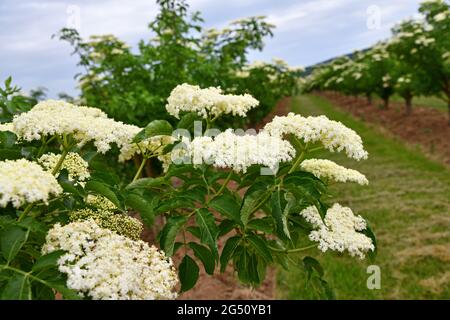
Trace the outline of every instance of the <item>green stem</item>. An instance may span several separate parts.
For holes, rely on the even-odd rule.
[[[60,158],[59,159],[56,165],[52,171],[52,175],[56,175],[59,171],[69,151],[69,148],[65,148],[63,145],[63,151]]]
[[[223,191],[226,187],[231,178],[233,171],[230,171],[228,175],[220,189],[214,194],[213,198],[214,198],[222,193]]]
[[[23,220],[27,215],[33,207],[35,205],[32,203],[30,203],[24,210],[21,214],[18,219],[19,222]]]
[[[28,272],[12,267],[8,265],[0,265],[0,270],[6,269],[23,275],[43,284],[49,287],[52,287],[48,282],[39,278],[34,276]]]
[[[303,160],[306,154],[308,145],[306,145],[302,152],[295,162],[291,168],[288,173],[289,174],[295,171]]]
[[[269,247],[272,251],[286,253],[295,253],[305,251],[316,247],[318,246],[314,244],[314,245],[309,246],[301,248],[289,249],[279,249],[269,246]]]
[[[132,181],[133,182],[135,182],[140,176],[145,165],[147,161],[147,158],[144,157],[139,168],[138,169],[138,170],[135,175]]]

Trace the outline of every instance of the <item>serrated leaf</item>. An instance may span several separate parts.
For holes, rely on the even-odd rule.
[[[196,222],[200,229],[201,236],[200,241],[205,244],[210,248],[216,258],[218,256],[217,241],[216,241],[219,231],[217,226],[215,223],[215,219],[212,213],[206,209],[202,208],[202,209],[197,210],[195,217]]]
[[[49,268],[56,267],[58,259],[66,252],[62,250],[58,250],[42,256],[37,259],[32,268],[32,272],[36,272]]]
[[[168,121],[164,120],[155,120],[151,122],[141,131],[133,138],[132,142],[137,143],[149,138],[156,136],[168,136],[172,135],[173,129],[171,125]]]
[[[267,234],[271,234],[273,231],[273,224],[269,221],[271,220],[267,219],[263,218],[265,219],[253,219],[248,222],[247,226],[249,229],[261,231]]]
[[[201,121],[202,119],[198,114],[194,112],[190,112],[182,116],[180,120],[177,125],[177,128],[181,129],[185,129],[189,130],[192,129],[195,121]]]
[[[32,300],[32,294],[30,282],[29,277],[22,274],[15,274],[7,283],[4,288],[2,292],[1,299],[4,300]]]
[[[171,216],[164,227],[161,231],[160,238],[160,243],[161,249],[165,252],[167,256],[173,256],[174,248],[176,237],[179,231],[187,221],[187,217],[183,216]]]
[[[238,223],[241,223],[240,214],[240,205],[236,202],[235,198],[230,195],[221,195],[216,197],[209,202],[209,206],[225,216]]]
[[[281,206],[281,200],[280,191],[278,188],[272,195],[271,201],[272,211],[272,215],[275,221],[276,225],[276,231],[278,236],[282,239],[291,239],[291,237],[287,223],[287,218],[283,213]]]
[[[203,246],[193,242],[190,242],[189,245],[194,252],[194,254],[203,264],[205,270],[208,274],[212,275],[214,272],[215,264],[215,260],[213,255],[209,249]]]
[[[125,204],[135,210],[139,213],[142,219],[147,226],[152,226],[154,221],[154,213],[152,204],[146,200],[143,196],[136,194],[128,194],[125,200]]]
[[[273,260],[271,253],[267,245],[265,240],[264,240],[258,236],[250,234],[246,236],[246,238],[254,249],[260,255],[268,262],[272,262]]]
[[[189,290],[194,287],[199,277],[199,268],[196,263],[190,256],[186,255],[179,266],[179,277],[181,284],[181,292],[184,292]]]
[[[228,263],[235,251],[241,240],[241,237],[237,236],[236,236],[229,238],[225,244],[220,257],[220,271],[223,273],[225,270]]]
[[[320,278],[322,278],[324,274],[324,271],[318,260],[309,256],[303,258],[303,265],[307,274],[308,279],[311,279],[313,271],[315,270]]]
[[[7,229],[1,232],[0,241],[0,246],[2,253],[3,257],[9,262],[13,260],[27,240],[29,232],[19,227],[15,226],[12,226]]]
[[[240,217],[243,224],[246,225],[252,213],[253,213],[259,208],[260,208],[270,195],[270,190],[267,189],[267,185],[262,183],[258,183],[249,188],[246,193],[244,197],[240,211]]]

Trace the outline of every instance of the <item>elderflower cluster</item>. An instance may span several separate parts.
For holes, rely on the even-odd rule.
[[[74,211],[69,214],[69,220],[73,222],[74,221],[81,221],[88,220],[92,219],[96,224],[102,228],[108,229],[118,234],[134,240],[139,240],[143,229],[142,223],[138,220],[125,214],[119,213],[114,213],[114,212],[102,209],[95,210],[87,208],[85,209],[81,209]]]
[[[259,104],[258,100],[254,99],[251,95],[247,94],[241,95],[225,95],[220,88],[211,87],[203,89],[198,86],[190,85],[185,83],[174,88],[167,100],[166,109],[168,113],[177,118],[178,118],[181,111],[196,113],[204,118],[213,117],[217,117],[223,114],[231,114],[234,116],[238,116],[245,117],[247,112]]]
[[[265,126],[264,130],[274,136],[282,136],[286,134],[292,134],[306,143],[310,143],[321,142],[325,148],[332,152],[338,151],[339,152],[344,151],[348,157],[359,160],[368,158],[368,153],[364,150],[361,137],[353,130],[345,126],[340,122],[330,120],[325,116],[314,117],[310,116],[306,118],[290,112],[287,116],[276,116],[273,120]]]
[[[25,159],[13,160],[0,161],[0,207],[5,207],[10,202],[16,209],[25,203],[32,203],[38,201],[48,202],[50,195],[58,195],[62,192],[62,188],[52,174],[43,170],[41,166]]]
[[[81,296],[91,298],[95,300],[144,300],[173,299],[177,297],[174,288],[178,281],[172,262],[164,253],[142,241],[135,241],[98,226],[93,220],[73,222],[63,226],[56,223],[46,236],[46,242],[42,249],[43,254],[47,254],[57,250],[63,250],[67,252],[58,259],[59,272],[67,274],[67,286],[71,289],[78,291]]]
[[[115,211],[117,208],[115,204],[105,197],[104,196],[96,195],[88,195],[86,199],[86,203],[91,206],[95,207],[99,209],[111,211]]]
[[[143,129],[136,126],[127,124],[108,118],[104,112],[96,108],[78,106],[62,101],[48,100],[39,103],[29,111],[21,114],[14,117],[12,125],[13,131],[21,138],[27,141],[38,140],[45,136],[60,135],[71,135],[78,142],[79,147],[91,141],[100,153],[106,153],[111,147],[111,145],[116,144],[120,150],[119,161],[129,160],[135,153],[140,153],[140,149],[156,148],[160,146],[162,140],[157,137],[141,142],[139,147],[130,141]]]
[[[237,172],[246,172],[251,165],[261,165],[269,168],[273,171],[277,169],[279,163],[292,160],[295,155],[295,151],[289,142],[283,140],[279,137],[272,136],[265,132],[261,132],[256,135],[244,134],[246,135],[236,135],[231,128],[213,138],[209,137],[196,137],[187,147],[189,155],[192,157],[194,165],[197,164],[207,163],[219,168],[231,168]]]
[[[356,256],[363,259],[368,251],[376,250],[370,238],[360,232],[367,228],[365,220],[360,216],[355,216],[350,208],[341,206],[336,202],[332,207],[328,209],[325,217],[323,220],[315,206],[308,207],[299,213],[315,228],[309,235],[310,240],[319,243],[318,248],[324,252],[331,250],[341,252],[348,251],[351,256]]]
[[[89,178],[90,174],[88,168],[88,163],[77,153],[73,152],[69,152],[65,158],[61,166],[60,170],[64,169],[68,171],[68,177],[70,181],[75,181],[82,182]],[[37,161],[43,166],[46,171],[52,172],[60,159],[61,155],[52,153],[48,153],[41,156]]]
[[[337,182],[355,182],[361,185],[367,185],[369,182],[365,176],[356,170],[350,169],[344,167],[339,165],[332,161],[324,159],[309,159],[303,161],[300,166],[303,170],[311,173],[317,177]]]
[[[14,127],[12,123],[0,123],[0,132],[5,131],[15,132],[14,131]]]

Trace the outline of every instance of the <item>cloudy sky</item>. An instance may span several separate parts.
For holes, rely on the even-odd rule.
[[[60,91],[75,95],[77,91],[74,76],[78,71],[76,64],[78,59],[71,55],[71,47],[66,43],[50,37],[63,27],[77,25],[83,37],[95,34],[113,33],[134,47],[140,39],[147,39],[152,37],[147,28],[148,23],[157,14],[156,0],[84,0],[80,1],[46,0],[1,0],[0,5],[0,79],[2,83],[7,76],[12,75],[15,84],[19,85],[26,91],[39,86],[47,87],[49,97],[55,97]],[[417,10],[420,0],[245,0],[229,0],[225,1],[203,0],[188,0],[192,10],[201,11],[207,27],[223,27],[230,21],[240,17],[266,15],[269,21],[277,25],[274,38],[267,39],[264,52],[251,52],[250,59],[269,60],[273,57],[284,58],[289,64],[307,66],[343,54],[367,47],[382,39],[389,37],[390,29],[399,20],[417,15]]]

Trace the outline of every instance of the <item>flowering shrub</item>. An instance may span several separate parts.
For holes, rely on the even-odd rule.
[[[152,38],[140,40],[137,50],[131,50],[130,46],[113,35],[92,36],[88,39],[81,38],[77,30],[64,28],[59,34],[60,39],[67,41],[72,45],[84,71],[77,75],[83,104],[98,106],[115,119],[142,126],[153,120],[160,119],[174,121],[165,110],[166,98],[175,86],[181,83],[188,83],[206,87],[215,87],[207,93],[220,95],[220,91],[241,95],[248,93],[260,101],[261,107],[256,109],[244,118],[229,117],[220,119],[223,127],[245,121],[255,124],[271,111],[278,100],[291,94],[296,87],[301,70],[291,68],[284,62],[277,59],[271,63],[256,65],[249,65],[248,54],[250,50],[263,50],[265,38],[272,36],[275,26],[267,22],[264,16],[250,17],[233,21],[221,30],[204,28],[200,12],[191,12],[185,0],[158,0],[159,11],[154,20],[148,23]],[[247,101],[250,107],[254,101]]]
[[[387,41],[377,44],[370,49],[352,54],[350,58],[338,58],[326,64],[318,66],[307,79],[304,87],[305,91],[318,90],[333,90],[349,95],[365,94],[371,103],[372,94],[377,94],[384,102],[384,108],[388,107],[390,97],[395,93],[404,98],[406,115],[412,112],[412,97],[423,95],[427,96],[434,95],[442,99],[448,104],[449,118],[450,125],[450,42],[450,5],[444,0],[431,0],[420,3],[419,11],[425,19],[406,20],[400,23],[392,29],[392,37]]]
[[[332,297],[332,291],[323,277],[323,271],[317,260],[310,256],[316,248],[324,252],[331,250],[362,258],[375,255],[376,244],[374,235],[362,217],[354,215],[351,209],[330,203],[327,187],[330,182],[353,181],[363,185],[369,183],[363,174],[323,159],[308,159],[309,153],[319,149],[345,153],[349,157],[359,160],[367,158],[361,138],[352,130],[323,116],[307,118],[292,114],[284,117],[277,117],[259,132],[228,129],[222,133],[215,127],[221,116],[230,114],[244,118],[251,108],[257,108],[258,101],[249,95],[242,96],[224,95],[219,90],[183,84],[174,88],[166,103],[167,112],[179,119],[174,127],[166,120],[154,120],[144,128],[115,121],[98,109],[51,100],[38,103],[29,111],[15,115],[11,122],[0,127],[0,152],[4,160],[0,161],[0,293],[2,299],[53,299],[58,292],[66,299],[176,299],[178,280],[180,292],[191,289],[198,280],[200,264],[210,276],[232,264],[241,283],[256,286],[263,282],[269,265],[278,264],[287,267],[300,253],[304,254],[299,272],[307,272],[309,279],[318,281],[319,286],[310,286]],[[119,151],[118,161],[140,160],[132,181],[122,180],[93,159],[115,148]],[[144,224],[159,229],[159,250],[140,239]],[[151,159],[159,159],[165,169],[161,176],[143,177],[145,163]],[[179,252],[181,263],[175,266],[170,257]],[[203,130],[201,122],[195,123],[199,116],[209,124]],[[130,216],[138,212],[140,219]]]

